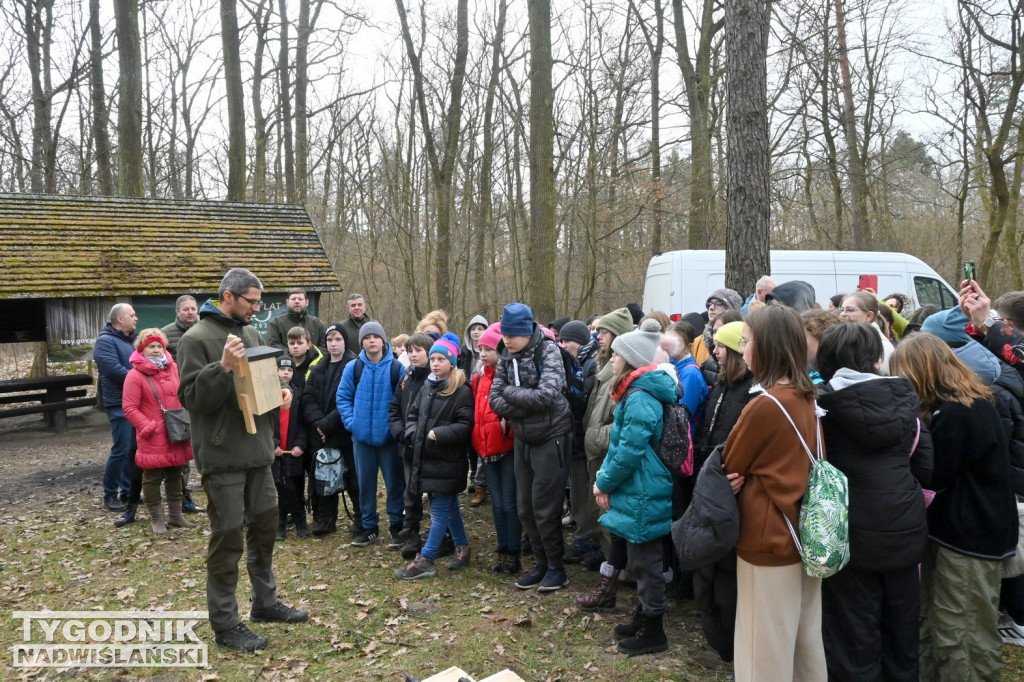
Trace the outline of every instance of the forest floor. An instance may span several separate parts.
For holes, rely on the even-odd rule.
[[[731,680],[733,671],[704,643],[694,602],[671,600],[666,618],[670,648],[665,654],[630,658],[616,654],[610,628],[628,618],[636,602],[635,589],[622,589],[617,613],[588,615],[575,608],[574,598],[594,586],[598,575],[570,566],[570,587],[548,595],[515,590],[510,577],[489,573],[494,539],[489,502],[474,510],[463,501],[464,514],[475,553],[471,567],[454,573],[440,567],[436,578],[406,583],[391,577],[403,560],[382,541],[363,549],[347,546],[347,533],[299,540],[293,534],[275,547],[274,566],[281,600],[310,612],[308,624],[255,624],[253,630],[271,639],[269,648],[250,656],[218,649],[206,622],[196,629],[198,637],[209,645],[208,668],[13,668],[10,654],[3,653],[1,679],[203,680],[304,679],[361,680],[404,680],[407,673],[422,679],[456,664],[478,680],[508,667],[529,682],[545,680]],[[39,417],[0,421],[0,615],[0,647],[5,653],[22,640],[21,622],[9,615],[15,611],[162,610],[205,611],[205,557],[208,527],[204,514],[188,517],[200,527],[157,538],[151,534],[147,517],[117,531],[112,524],[115,515],[102,509],[100,483],[109,445],[109,431],[102,411],[77,410],[69,414],[69,433],[60,436],[46,431]],[[1024,679],[1024,649],[1005,647],[1003,679]],[[238,593],[243,619],[248,616],[249,586],[243,570]],[[194,476],[192,486],[197,503],[206,504]]]

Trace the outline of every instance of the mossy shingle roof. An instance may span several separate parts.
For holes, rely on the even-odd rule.
[[[236,266],[252,269],[268,291],[283,291],[298,285],[312,291],[340,290],[339,281],[305,208],[292,205],[159,200],[112,197],[0,194],[0,298],[46,298],[175,294],[215,291],[226,270]]]

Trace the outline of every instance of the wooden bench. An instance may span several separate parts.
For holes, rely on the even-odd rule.
[[[67,409],[79,407],[95,406],[97,400],[93,397],[85,397],[86,389],[72,387],[88,386],[94,383],[93,377],[87,374],[62,375],[0,381],[0,405],[6,405],[22,403],[39,403],[16,407],[0,409],[0,418],[31,414],[43,414],[47,424],[59,434],[67,433]]]

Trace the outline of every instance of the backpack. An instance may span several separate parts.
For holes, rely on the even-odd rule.
[[[652,447],[659,458],[673,476],[690,477],[693,473],[693,446],[690,431],[689,413],[685,406],[677,402],[662,403],[662,415],[663,429],[660,441]],[[629,394],[638,391],[650,393],[639,387],[631,387],[626,390],[620,404],[624,404]]]
[[[344,486],[345,475],[347,473],[341,450],[334,448],[322,448],[316,452],[315,463],[315,489],[318,496],[325,497],[338,493]]]
[[[817,449],[817,457],[812,453],[789,414],[778,400],[758,385],[750,390],[772,399],[779,407],[796,432],[806,453],[812,461],[807,488],[802,500],[799,518],[799,538],[788,518],[783,515],[801,557],[805,571],[810,577],[827,578],[839,572],[850,560],[848,513],[849,502],[847,478],[844,474],[824,459],[820,421],[821,411],[815,402]]]
[[[392,393],[394,393],[402,378],[404,367],[397,361],[393,359],[390,368],[390,374]],[[366,363],[361,357],[357,357],[353,371],[353,396],[358,385]]]
[[[567,400],[576,423],[580,422],[584,415],[587,404],[587,398],[584,385],[583,371],[571,353],[550,339],[547,338],[535,346],[534,353],[534,361],[539,375],[542,370],[543,347],[546,342],[554,343],[560,352],[562,363],[562,370],[565,378],[563,393]]]

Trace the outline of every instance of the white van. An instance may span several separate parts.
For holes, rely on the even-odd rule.
[[[817,302],[826,309],[831,295],[856,291],[860,275],[877,275],[879,296],[900,292],[910,295],[916,306],[932,304],[944,309],[958,305],[958,294],[932,268],[914,256],[892,252],[772,250],[771,255],[771,277],[779,284],[792,280],[803,280],[814,286]],[[714,290],[725,286],[725,250],[678,250],[653,256],[648,267],[643,299],[643,311],[662,310],[674,318],[690,312],[704,312],[707,298]]]

